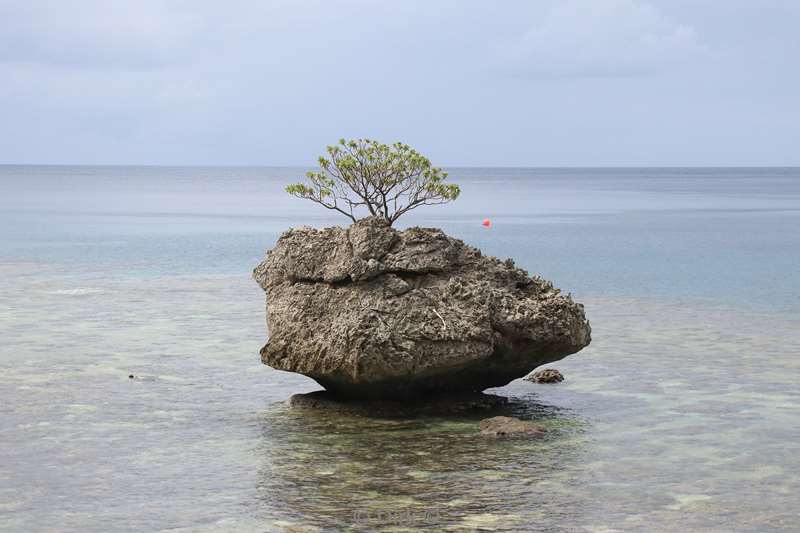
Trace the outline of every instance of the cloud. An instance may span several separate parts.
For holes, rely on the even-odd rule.
[[[792,24],[800,8],[786,3],[700,0],[509,0],[499,3],[471,0],[406,0],[388,5],[379,0],[83,0],[0,0],[0,163],[84,163],[309,164],[320,147],[342,136],[367,136],[388,140],[400,139],[428,153],[439,164],[669,164],[734,162],[797,163],[798,113],[798,34]],[[547,83],[519,83],[519,77],[553,80]]]
[[[76,3],[57,0],[39,0],[28,2],[0,0],[0,63],[28,63],[68,68],[119,70],[141,70],[229,61],[221,56],[227,53],[251,55],[281,55],[286,51],[269,45],[291,36],[293,46],[304,41],[319,44],[321,37],[308,32],[335,32],[338,25],[345,28],[370,26],[383,7],[367,0],[345,0],[334,3],[323,0],[230,0],[226,2],[211,0],[82,0]]]
[[[553,4],[540,20],[521,36],[494,45],[495,60],[503,69],[516,75],[545,78],[626,77],[651,74],[670,66],[707,54],[707,49],[700,41],[694,28],[671,19],[653,5],[635,0],[563,0]]]
[[[0,62],[13,63],[29,63],[67,67],[90,68],[101,66],[107,68],[135,69],[150,68],[176,63],[186,55],[193,36],[204,30],[201,19],[187,9],[168,8],[167,3],[144,0],[131,3],[117,0],[76,2],[46,1],[20,3],[0,1],[0,16],[3,20],[3,30],[0,34]]]

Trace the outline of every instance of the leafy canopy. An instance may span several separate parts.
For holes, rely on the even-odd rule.
[[[390,146],[370,139],[345,140],[341,138],[337,145],[327,147],[328,157],[319,157],[320,171],[306,173],[309,182],[290,185],[285,189],[289,194],[315,202],[329,209],[338,211],[356,222],[356,211],[366,208],[370,215],[384,218],[391,224],[407,212],[420,206],[442,204],[456,199],[460,193],[459,185],[443,183],[448,174],[440,169],[432,166],[429,160],[407,145],[399,142]]]

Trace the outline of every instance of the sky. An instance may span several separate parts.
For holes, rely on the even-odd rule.
[[[0,164],[311,165],[330,143],[344,137],[406,142],[442,166],[800,166],[800,3],[796,0],[483,0],[228,0],[224,2],[205,0],[0,0]]]

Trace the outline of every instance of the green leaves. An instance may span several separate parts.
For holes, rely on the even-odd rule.
[[[329,158],[321,156],[318,160],[321,171],[305,173],[309,183],[299,183],[288,186],[285,191],[294,196],[312,200],[326,208],[338,211],[355,221],[355,210],[366,209],[370,215],[384,217],[390,224],[404,213],[421,205],[433,205],[453,201],[461,194],[458,185],[442,183],[449,175],[433,165],[429,160],[407,145],[399,142],[389,145],[370,139],[342,140],[326,148]]]
[[[300,197],[304,198],[309,197],[313,194],[313,190],[305,185],[300,183],[296,183],[298,184],[293,184],[286,187],[286,192],[294,196]]]

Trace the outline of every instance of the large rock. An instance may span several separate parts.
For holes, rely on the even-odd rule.
[[[286,231],[254,272],[254,278],[267,293],[268,343],[261,349],[262,362],[275,368],[308,375],[334,395],[355,398],[416,398],[429,394],[478,391],[506,384],[543,364],[561,359],[589,345],[591,331],[582,306],[539,277],[530,277],[511,260],[503,261],[488,256],[437,229],[414,227],[399,232],[378,218],[367,218],[345,228],[333,227],[320,230],[304,226]]]

